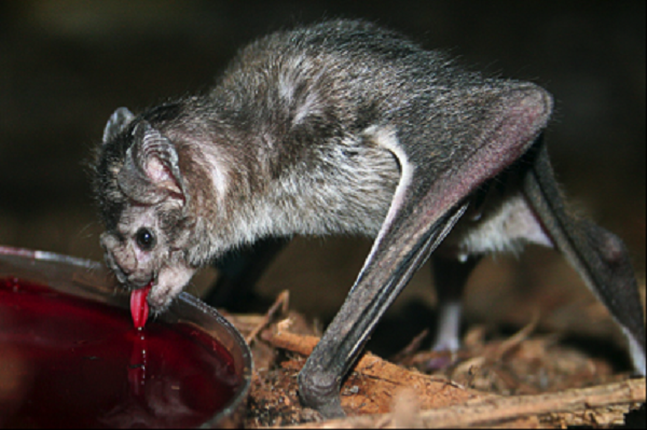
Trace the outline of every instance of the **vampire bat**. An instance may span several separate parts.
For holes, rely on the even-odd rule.
[[[619,238],[585,219],[575,218],[566,208],[551,167],[542,135],[551,115],[552,98],[543,88],[528,82],[490,78],[463,69],[442,53],[425,50],[398,34],[361,21],[338,20],[271,34],[242,49],[213,88],[202,94],[165,103],[137,115],[124,108],[117,109],[106,126],[95,166],[94,187],[107,231],[100,236],[107,263],[125,286],[134,290],[153,282],[148,301],[153,311],[162,312],[201,266],[229,258],[231,251],[278,238],[279,244],[293,235],[359,234],[374,237],[374,244],[346,300],[298,376],[301,401],[328,416],[340,416],[339,385],[382,315],[411,277],[433,252],[441,319],[437,347],[458,348],[459,293],[469,273],[483,254],[518,249],[529,242],[559,249],[608,309],[626,336],[635,368],[645,374],[645,336],[642,307],[628,253]]]

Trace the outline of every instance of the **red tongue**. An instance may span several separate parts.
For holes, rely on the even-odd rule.
[[[131,314],[135,328],[140,329],[144,327],[148,317],[149,311],[149,307],[146,299],[152,286],[152,282],[140,289],[133,290],[131,293],[130,304]]]

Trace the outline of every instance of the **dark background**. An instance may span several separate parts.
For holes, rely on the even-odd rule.
[[[574,206],[626,240],[644,286],[645,256],[645,1],[526,2],[498,1],[323,1],[243,2],[167,0],[145,1],[24,1],[0,3],[0,244],[48,250],[93,259],[103,258],[97,239],[101,230],[91,197],[86,163],[99,141],[106,120],[117,106],[127,106],[135,112],[165,99],[206,88],[242,44],[271,30],[333,17],[366,18],[405,32],[428,47],[447,49],[467,63],[493,74],[534,81],[555,94],[556,112],[546,136],[558,175]],[[599,310],[581,283],[560,257],[549,251],[532,249],[519,258],[500,256],[477,269],[468,288],[468,319],[523,323],[534,308],[541,307],[543,315],[567,314],[571,325],[587,327],[578,309]],[[283,253],[261,281],[260,291],[270,298],[283,288],[291,288],[293,306],[313,316],[328,319],[340,304],[361,265],[371,243],[364,239],[337,238],[333,239],[298,239]],[[422,270],[405,296],[396,303],[394,317],[415,315],[413,310],[433,304],[428,270]],[[190,289],[196,293],[216,275],[207,269]]]

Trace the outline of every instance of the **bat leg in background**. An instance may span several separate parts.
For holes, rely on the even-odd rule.
[[[556,246],[579,273],[591,290],[608,309],[614,319],[618,323],[628,340],[629,348],[634,367],[640,374],[645,375],[645,330],[641,300],[629,255],[620,238],[587,220],[573,217],[567,211],[556,182],[545,145],[541,140],[524,156],[532,166],[523,177],[522,188],[525,196],[541,224]]]
[[[276,256],[290,241],[286,238],[268,238],[261,240],[246,248],[231,251],[215,262],[214,266],[219,270],[219,276],[215,284],[203,299],[208,304],[215,307],[222,307],[233,312],[242,312],[250,309],[250,297],[253,297],[253,289],[265,270],[272,262]]]
[[[437,351],[446,351],[455,352],[460,348],[460,326],[462,310],[462,294],[466,283],[470,275],[480,260],[480,256],[470,255],[463,261],[456,257],[440,255],[436,253],[432,257],[433,274],[437,293],[437,305],[438,313],[436,334],[432,350]]]

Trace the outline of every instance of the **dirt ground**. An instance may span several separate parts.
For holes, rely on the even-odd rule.
[[[645,378],[632,378],[631,372],[612,355],[584,348],[560,333],[546,333],[538,329],[537,315],[515,333],[505,336],[482,325],[470,327],[463,340],[463,347],[454,355],[444,352],[431,352],[420,347],[428,333],[424,331],[412,339],[404,349],[385,360],[369,352],[363,354],[343,384],[341,391],[342,406],[347,415],[346,419],[324,420],[317,412],[300,406],[296,376],[318,340],[316,332],[301,314],[289,310],[289,294],[286,290],[265,315],[226,315],[244,334],[252,346],[255,368],[244,426],[251,428],[298,426],[327,428],[408,427],[438,428],[457,427],[554,428],[579,427],[602,428],[645,428]]]

